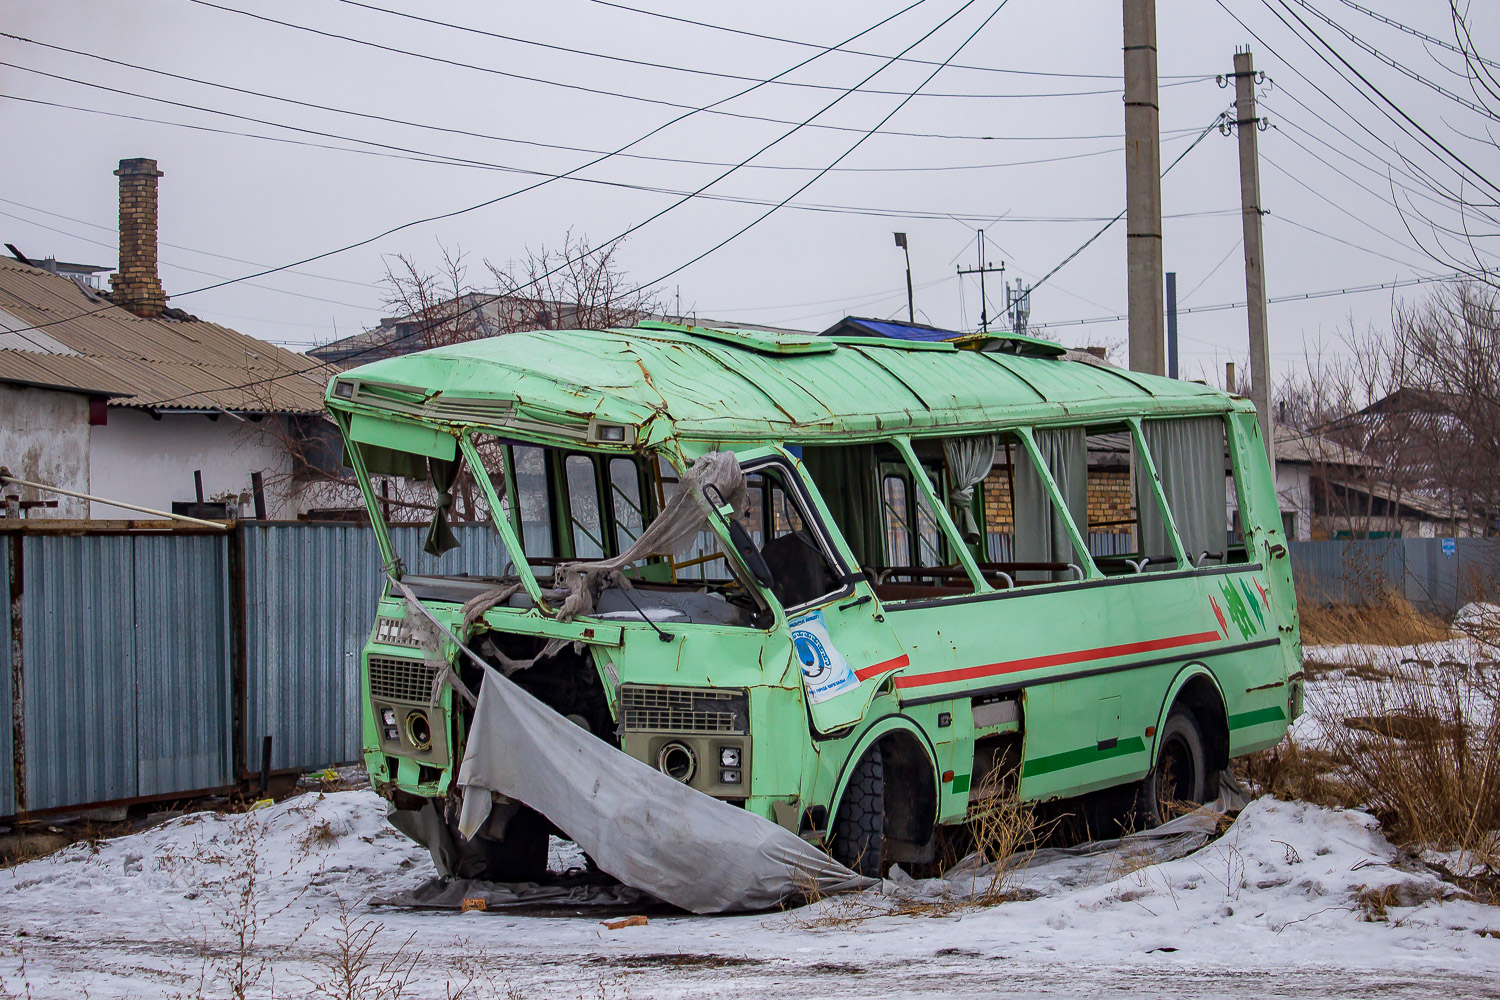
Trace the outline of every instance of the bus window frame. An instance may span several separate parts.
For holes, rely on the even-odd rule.
[[[770,589],[755,585],[766,601],[788,618],[847,598],[854,593],[854,578],[863,576],[849,567],[856,565],[841,536],[829,532],[830,516],[798,461],[777,444],[771,450],[739,457],[741,471],[747,476],[762,472],[769,464],[780,468],[785,486],[802,508],[799,512],[805,527],[811,527],[821,553],[833,571],[837,587],[809,601],[783,608]],[[720,537],[727,557],[733,551],[725,529]]]
[[[1009,431],[1021,440],[1022,446],[1038,475],[1052,507],[1051,516],[1060,516],[1068,534],[1076,557],[1080,560],[1077,565],[1082,569],[1086,581],[1105,579],[1105,574],[1097,567],[1088,548],[1087,542],[1074,521],[1057,484],[1041,454],[1033,434],[1034,428],[1029,426],[1020,426]],[[1073,424],[1047,424],[1040,429],[1063,429],[1081,425]]]
[[[924,467],[916,453],[908,436],[900,435],[890,440],[904,460],[911,481],[926,501],[948,546],[949,554],[957,554],[959,563],[967,574],[973,593],[963,595],[948,595],[952,597],[968,597],[991,592],[995,589],[984,578],[968,544],[964,543],[961,531],[953,520],[947,504],[939,497]],[[909,498],[909,507],[915,510],[914,498]],[[943,600],[941,596],[933,600]]]

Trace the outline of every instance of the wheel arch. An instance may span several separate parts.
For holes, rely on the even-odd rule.
[[[1160,745],[1160,734],[1172,709],[1180,704],[1193,712],[1204,740],[1209,766],[1216,770],[1227,769],[1229,761],[1229,739],[1227,701],[1218,679],[1204,663],[1195,661],[1184,665],[1173,679],[1160,708],[1151,746],[1151,761],[1154,768]]]
[[[887,780],[886,810],[892,837],[921,843],[931,836],[937,825],[939,789],[935,747],[921,728],[904,715],[892,714],[877,719],[862,733],[842,765],[828,811],[830,827],[842,802],[852,770],[873,745],[881,742]],[[897,795],[889,794],[892,788],[896,789]]]

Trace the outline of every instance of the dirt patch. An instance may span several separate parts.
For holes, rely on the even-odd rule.
[[[1349,729],[1370,733],[1390,739],[1410,741],[1450,739],[1458,735],[1456,727],[1430,713],[1396,712],[1375,717],[1370,715],[1345,717],[1342,723]]]
[[[634,970],[656,968],[700,969],[713,969],[759,965],[764,964],[765,960],[715,954],[660,953],[656,954],[610,957],[599,956],[585,960],[584,965],[600,965]]]

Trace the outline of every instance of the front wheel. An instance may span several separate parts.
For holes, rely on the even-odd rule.
[[[540,882],[546,878],[551,824],[540,814],[524,805],[505,823],[504,839],[496,840],[478,832],[472,840],[467,840],[454,827],[452,834],[459,857],[454,874],[459,877],[500,883]]]
[[[859,760],[851,774],[832,826],[832,852],[835,859],[858,874],[878,878],[883,875],[885,805],[884,800],[884,767],[880,746],[876,744]]]
[[[1138,800],[1138,812],[1142,823],[1147,827],[1159,825],[1208,801],[1215,790],[1218,774],[1210,769],[1203,735],[1196,717],[1190,710],[1174,707],[1161,731],[1156,764],[1142,783]]]

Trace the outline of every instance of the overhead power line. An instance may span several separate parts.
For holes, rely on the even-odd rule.
[[[1375,284],[1286,295],[1268,298],[1268,303],[1275,304],[1313,300],[1448,281],[1462,280],[1467,276],[1460,272],[1420,277]],[[1032,329],[1046,329],[1127,321],[1128,314],[1029,324]],[[1234,302],[1184,308],[1179,308],[1179,314],[1214,312],[1245,308],[1246,301]]]
[[[822,44],[722,25],[641,8],[606,0],[588,0],[597,5],[663,20],[756,39],[809,48],[825,48]],[[947,68],[968,71],[1049,77],[1122,80],[1120,74],[1098,74],[1010,69],[997,67],[952,63]],[[890,55],[851,49],[840,45],[837,50],[843,54],[884,60]],[[1160,79],[1206,80],[1212,78],[1213,74],[1163,75]],[[900,57],[897,62],[930,66],[939,65],[936,61],[912,57]]]
[[[1430,132],[1356,68],[1283,0],[1277,0],[1290,16],[1295,20],[1370,91],[1380,98],[1378,102],[1357,86],[1353,89],[1401,128],[1400,123],[1389,112],[1394,111],[1404,121],[1418,132],[1473,178],[1500,196],[1500,187],[1475,168]],[[1337,68],[1310,41],[1297,35],[1321,59],[1337,72]],[[1263,4],[1291,30],[1295,31],[1269,0],[1262,0]]]
[[[1462,96],[1423,76],[1402,62],[1384,53],[1347,28],[1341,25],[1305,0],[1292,0],[1305,10],[1344,36],[1349,41],[1386,65],[1459,105],[1489,118],[1500,118],[1493,111]]]
[[[392,227],[365,239],[283,264],[224,281],[177,293],[178,298],[235,283],[254,279],[276,272],[300,267],[305,264],[367,245],[392,234],[422,224],[453,217],[484,208],[543,186],[556,180],[567,178],[604,160],[615,153],[623,152],[701,111],[709,109],[752,91],[764,84],[756,84],[737,93],[677,116],[630,141],[610,154],[588,161],[564,174],[552,176],[504,194],[445,213],[412,220]],[[849,37],[843,44],[848,44],[917,6],[925,0],[914,0],[914,2]],[[41,329],[101,312],[114,307],[107,305],[72,316],[60,318],[13,331],[19,333],[34,329]],[[782,71],[777,77],[792,72],[814,61],[830,50],[824,50]]]
[[[719,109],[694,109],[692,105],[665,99],[649,97],[509,71],[494,67],[410,50],[226,6],[207,0],[186,0],[191,3],[286,28],[433,63],[556,88],[684,110],[705,110],[715,115],[782,125],[795,124],[791,120]],[[862,131],[856,127],[822,123],[812,126],[817,129],[857,133]],[[782,73],[770,79],[758,81],[757,87],[776,82],[788,74]],[[1098,92],[1102,95],[1116,93],[1111,90]],[[909,133],[892,132],[886,134],[905,135]],[[890,95],[900,92],[879,92]],[[835,51],[836,46],[823,52]],[[1188,79],[1181,84],[1195,82]]]
[[[593,148],[543,142],[434,124],[333,106],[222,83],[117,59],[99,54],[0,31],[0,37],[145,73],[303,108],[445,134],[587,155],[603,155],[605,151]],[[840,172],[880,173],[937,172],[990,169],[1091,157],[1118,152],[1118,146],[1105,149],[1067,155],[1006,163],[960,164],[935,164],[894,167],[839,167]],[[619,157],[654,162],[717,167],[730,166],[728,162],[681,157],[623,153]],[[816,171],[818,166],[790,164],[749,164],[750,169],[777,171]],[[1064,141],[1091,137],[1029,137],[1033,141]],[[79,85],[94,86],[90,82],[69,78],[62,78]],[[1181,134],[1190,130],[1166,130],[1165,135]],[[158,100],[147,95],[131,94],[142,99]],[[216,114],[227,113],[193,106]],[[350,141],[362,140],[340,137]]]
[[[1500,62],[1478,56],[1453,43],[1422,32],[1412,27],[1349,0],[1338,0],[1344,5],[1386,25],[1392,27],[1432,45],[1476,60],[1492,68],[1500,69]]]
[[[579,175],[579,167],[569,174],[509,166],[494,162],[433,153],[356,138],[253,119],[256,123],[377,147],[364,149],[155,118],[0,93],[0,99],[70,110],[86,114],[159,124],[166,126],[304,147],[436,165],[488,170],[675,197],[690,193],[684,189],[633,183]],[[805,202],[794,202],[785,207],[799,211],[889,218],[938,220],[964,219],[982,224],[1003,220],[1016,223],[1078,223],[1102,221],[1102,217],[984,215],[949,211]],[[700,200],[735,204],[758,205],[774,204],[774,199],[706,192],[695,196]],[[1169,218],[1205,217],[1238,213],[1227,209],[1173,214]],[[146,100],[170,103],[162,99],[123,92]],[[210,113],[244,118],[231,113],[201,109]],[[1036,162],[1060,162],[1054,158],[1047,158]],[[83,86],[95,86],[79,81]]]
[[[691,74],[743,82],[757,80],[754,76],[684,66],[670,61],[661,61],[625,56],[545,42],[420,15],[359,0],[334,0],[346,5],[419,23],[503,41],[656,70]],[[1019,98],[1093,96],[1118,93],[1120,88],[1049,93],[996,94],[990,93],[930,93],[918,95],[924,98],[982,99],[1014,99]],[[831,91],[842,90],[838,85],[789,80],[778,80],[776,86]],[[905,91],[870,89],[863,93],[886,96],[903,96]],[[1209,76],[1181,79],[1172,85],[1207,80]]]

